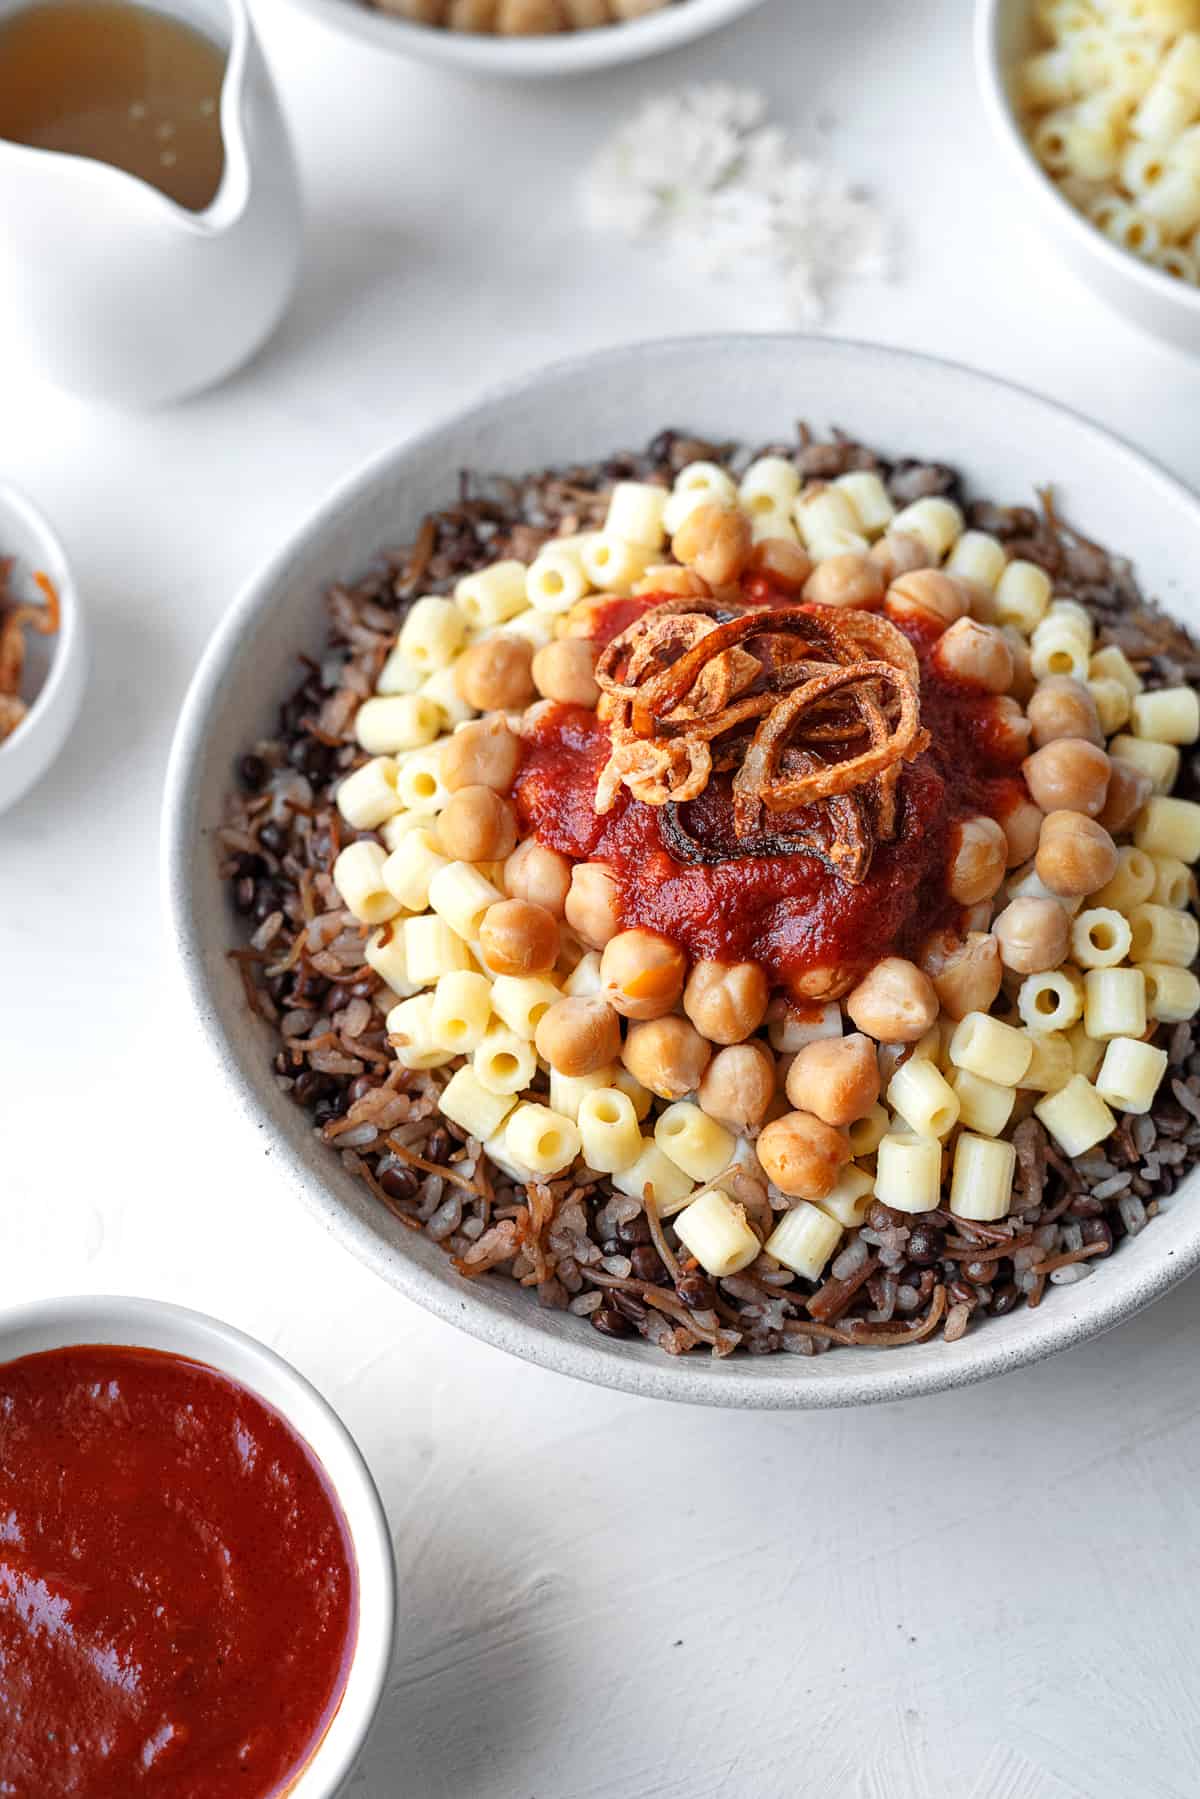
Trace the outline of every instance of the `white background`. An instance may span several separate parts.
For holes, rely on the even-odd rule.
[[[583,158],[636,99],[659,85],[723,76],[763,86],[780,118],[823,127],[829,156],[878,192],[901,230],[898,281],[844,293],[832,320],[838,331],[942,352],[1024,381],[1093,414],[1200,483],[1200,368],[1111,317],[1044,257],[1011,193],[973,92],[967,0],[770,0],[744,24],[666,61],[565,86],[475,84],[355,50],[276,1],[258,14],[301,151],[312,224],[299,302],[272,347],[224,389],[158,417],[122,418],[22,384],[17,347],[1,345],[0,471],[27,488],[63,531],[93,617],[96,666],[77,737],[37,793],[0,822],[0,1304],[65,1290],[154,1293],[218,1312],[292,1357],[339,1406],[380,1479],[396,1536],[401,1590],[400,1644],[384,1716],[350,1791],[371,1799],[1190,1799],[1200,1788],[1195,1575],[1200,1432],[1194,1400],[1195,1290],[1183,1289],[1106,1340],[992,1386],[858,1415],[764,1416],[693,1412],[577,1387],[480,1346],[407,1305],[328,1242],[231,1116],[179,1002],[160,935],[156,870],[160,777],[181,696],[206,637],[240,583],[347,467],[502,379],[557,356],[629,338],[757,322],[737,289],[683,285],[650,258],[584,236],[576,189]],[[913,419],[913,442],[937,453],[937,418]],[[1030,444],[1030,481],[1052,477]]]

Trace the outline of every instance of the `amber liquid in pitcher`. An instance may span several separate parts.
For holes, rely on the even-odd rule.
[[[216,197],[225,164],[219,112],[226,53],[191,26],[146,7],[113,0],[45,0],[0,22],[0,136],[24,145],[86,157],[118,168],[153,186],[185,209],[203,211]]]

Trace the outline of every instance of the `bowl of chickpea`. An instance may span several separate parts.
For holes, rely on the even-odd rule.
[[[235,1098],[296,1190],[344,1244],[403,1294],[496,1346],[578,1378],[688,1403],[795,1408],[868,1403],[978,1381],[1090,1338],[1151,1301],[1200,1261],[1197,922],[1197,605],[1187,583],[1200,537],[1198,502],[1141,455],[1061,407],[954,365],[889,349],[789,336],[682,340],[606,352],[526,378],[354,473],[233,604],[198,669],[180,719],[164,797],[164,893],[187,993]],[[938,419],[937,463],[912,457],[913,420]],[[1039,507],[1032,484],[1062,472]]]
[[[1032,219],[1075,274],[1114,309],[1154,335],[1192,351],[1200,348],[1200,0],[1120,0],[1099,10],[1083,0],[977,0],[976,70],[987,114],[1026,197]]]
[[[540,79],[583,74],[651,57],[700,38],[754,9],[762,0],[370,0],[297,0],[298,4],[331,30],[357,38],[374,49],[483,75]]]

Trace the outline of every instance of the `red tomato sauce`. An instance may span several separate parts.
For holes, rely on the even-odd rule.
[[[326,1732],[346,1683],[357,1621],[357,1578],[348,1530],[325,1474],[308,1447],[278,1413],[218,1372],[185,1359],[133,1347],[79,1346],[26,1357],[0,1367],[0,1794],[12,1799],[260,1799],[285,1791]]]
[[[865,883],[847,884],[815,856],[798,853],[747,857],[700,865],[677,861],[662,838],[662,810],[635,799],[624,788],[611,811],[602,817],[593,810],[596,781],[610,748],[607,730],[588,709],[560,706],[548,711],[527,746],[515,793],[523,829],[572,859],[604,861],[618,877],[623,925],[651,928],[673,939],[693,958],[758,961],[775,983],[803,997],[806,975],[833,967],[857,974],[888,953],[912,954],[924,936],[962,916],[945,889],[949,829],[956,820],[979,812],[1001,818],[1026,789],[987,694],[940,676],[927,659],[931,641],[916,630],[910,634],[922,662],[922,718],[932,735],[931,747],[903,769],[900,782],[900,829],[895,842],[878,845]],[[718,776],[687,810],[688,829],[703,842],[722,843],[731,829],[728,778]],[[596,637],[607,642],[609,620],[598,610]],[[631,621],[622,613],[618,630]]]

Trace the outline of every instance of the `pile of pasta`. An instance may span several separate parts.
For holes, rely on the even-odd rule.
[[[436,1072],[439,1108],[515,1181],[600,1178],[652,1209],[712,1277],[730,1276],[764,1253],[796,1274],[817,1281],[845,1231],[862,1224],[873,1199],[912,1215],[944,1205],[964,1220],[999,1221],[1014,1202],[1014,1125],[1033,1111],[1066,1156],[1085,1154],[1117,1128],[1117,1113],[1146,1113],[1168,1064],[1154,1031],[1200,1009],[1192,865],[1200,855],[1200,806],[1172,796],[1183,746],[1200,737],[1200,706],[1190,688],[1148,690],[1119,647],[1096,647],[1090,613],[1054,595],[1046,572],[965,523],[951,500],[925,497],[897,512],[878,474],[865,469],[806,487],[789,459],[763,456],[738,483],[711,462],[685,467],[672,490],[630,481],[615,486],[601,531],[550,540],[529,565],[505,559],[413,604],[355,726],[365,760],[341,782],[337,806],[353,833],[333,868],[342,901],[367,932],[366,959],[385,984],[389,1039],[404,1069]],[[935,932],[915,961],[889,955],[839,998],[797,1009],[755,963],[693,962],[661,934],[622,927],[619,890],[603,861],[575,863],[519,833],[510,797],[526,732],[551,703],[597,704],[594,596],[745,594],[756,580],[813,605],[911,622],[1023,750],[1027,796],[1001,820],[968,820],[947,879],[963,910],[962,930]],[[750,1180],[778,1218],[764,1234],[738,1196]]]
[[[1067,198],[1113,241],[1173,277],[1200,285],[1200,0],[1042,0],[1033,10],[1046,47],[1023,59],[1016,72],[1015,94],[1036,156]]]

